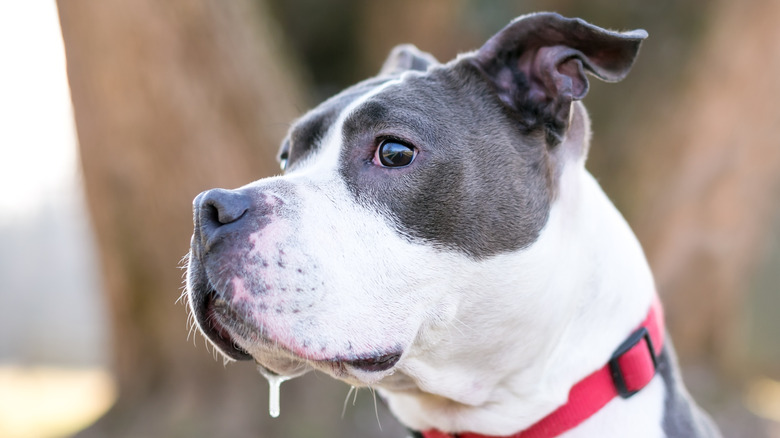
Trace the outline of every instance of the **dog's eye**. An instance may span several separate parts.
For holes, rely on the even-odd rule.
[[[279,158],[280,170],[285,171],[286,169],[289,156],[289,152],[285,151],[280,154]]]
[[[379,163],[385,167],[403,167],[412,163],[416,155],[416,150],[414,147],[401,143],[396,140],[388,139],[383,141],[379,146],[376,153]]]

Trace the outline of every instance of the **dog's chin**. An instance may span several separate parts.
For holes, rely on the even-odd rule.
[[[275,375],[282,376],[288,379],[300,376],[313,369],[307,362],[296,358],[267,354],[258,355],[253,357],[257,365],[265,369],[265,371]]]
[[[355,386],[365,386],[375,384],[386,377],[394,373],[396,367],[402,355],[400,351],[354,359],[347,357],[322,360],[307,360],[296,356],[276,346],[272,347],[265,345],[247,345],[241,342],[257,363],[261,366],[275,374],[290,378],[299,376],[311,370],[318,370],[330,375],[335,378]]]

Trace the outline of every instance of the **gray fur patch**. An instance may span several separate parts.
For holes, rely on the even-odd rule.
[[[551,160],[542,129],[529,131],[512,117],[479,71],[468,62],[457,62],[444,67],[432,69],[425,73],[408,72],[400,84],[391,85],[357,107],[343,123],[343,146],[340,159],[340,173],[358,202],[370,207],[379,205],[392,215],[400,234],[419,239],[441,247],[458,250],[475,258],[482,258],[527,247],[536,240],[547,219],[554,191]],[[416,147],[419,151],[412,165],[401,168],[383,168],[372,162],[374,154],[382,139],[395,139]]]
[[[664,408],[663,429],[667,438],[720,438],[721,434],[707,414],[703,412],[695,402],[691,399],[682,383],[677,363],[676,355],[667,334],[667,341],[659,358],[658,371],[661,375],[665,384],[666,394]]]
[[[294,123],[287,137],[282,144],[279,155],[281,160],[287,160],[286,170],[289,170],[319,148],[321,140],[336,121],[341,113],[354,101],[371,90],[385,82],[391,78],[385,77],[383,78],[373,78],[357,84],[330,98],[302,116]]]

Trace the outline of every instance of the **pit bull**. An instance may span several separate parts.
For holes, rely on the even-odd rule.
[[[199,194],[194,202],[194,227],[186,281],[187,298],[200,330],[228,359],[255,360],[266,375],[290,378],[317,369],[351,385],[376,387],[396,417],[418,437],[635,437],[719,437],[719,431],[690,398],[682,384],[647,260],[633,232],[584,166],[591,136],[588,114],[581,102],[589,88],[587,74],[611,83],[626,77],[647,34],[644,30],[616,32],[552,13],[535,13],[515,19],[478,49],[444,64],[410,45],[395,47],[377,76],[359,83],[318,105],[294,123],[280,150],[283,175],[262,179],[234,190],[214,189]]]

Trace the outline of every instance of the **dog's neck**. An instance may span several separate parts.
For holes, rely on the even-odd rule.
[[[459,301],[451,304],[456,311],[447,325],[431,329],[420,342],[421,348],[410,352],[399,372],[411,378],[417,386],[412,390],[382,389],[393,413],[406,425],[417,430],[471,431],[489,435],[508,435],[525,429],[565,402],[570,388],[585,376],[606,364],[614,350],[645,317],[655,292],[651,273],[639,244],[626,223],[585,168],[583,154],[580,159],[568,161],[561,172],[557,196],[547,223],[538,240],[531,247],[513,254],[498,256],[477,264],[474,271],[460,278],[474,278],[472,284],[457,284]],[[585,152],[588,133],[586,126],[569,139],[586,143],[559,145]],[[424,348],[435,343],[435,348]]]

